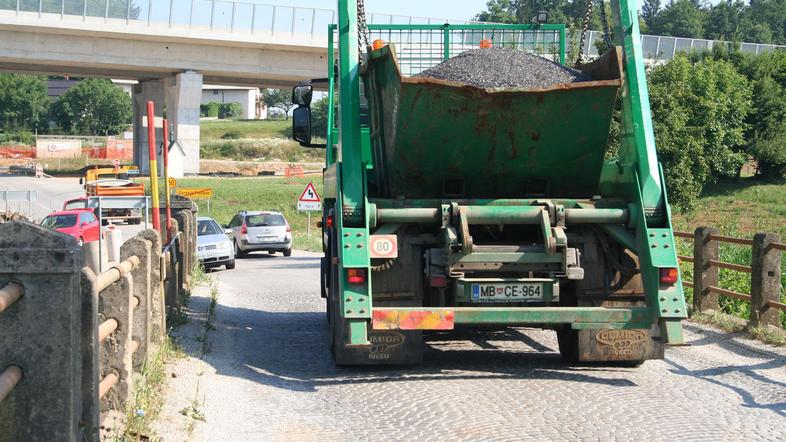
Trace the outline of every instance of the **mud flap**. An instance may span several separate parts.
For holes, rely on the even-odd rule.
[[[577,340],[578,360],[584,362],[631,361],[641,361],[649,359],[664,359],[664,346],[657,335],[659,331],[656,326],[650,329],[589,329],[577,331]]]
[[[337,309],[332,309],[331,331],[333,335],[331,345],[334,362],[338,365],[391,365],[418,364],[422,362],[423,346],[422,331],[411,331],[389,330],[379,331],[369,330],[370,346],[358,347],[347,347],[347,322],[337,314]]]

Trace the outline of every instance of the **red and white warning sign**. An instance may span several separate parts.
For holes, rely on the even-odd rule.
[[[310,181],[302,193],[298,200],[297,205],[298,210],[309,211],[317,211],[321,210],[321,200],[313,185]]]
[[[397,235],[392,235],[371,235],[369,244],[370,250],[370,258],[397,258]]]

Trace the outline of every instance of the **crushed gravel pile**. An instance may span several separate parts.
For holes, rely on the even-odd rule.
[[[537,87],[547,87],[555,84],[577,82],[590,80],[586,75],[577,70],[566,67],[545,58],[519,50],[508,48],[495,47],[467,51],[445,61],[422,72],[415,76],[453,81],[481,88],[495,88],[518,87],[532,88]]]

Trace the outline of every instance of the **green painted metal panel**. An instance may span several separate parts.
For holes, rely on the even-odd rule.
[[[370,98],[372,140],[374,151],[385,165],[385,176],[379,176],[391,197],[434,198],[451,194],[476,198],[519,198],[534,195],[550,195],[573,198],[590,198],[597,190],[611,118],[620,80],[607,80],[559,85],[543,89],[480,89],[438,80],[401,76],[394,50],[387,46],[372,53],[372,58],[364,72],[366,96]]]
[[[340,237],[341,251],[340,249],[341,264],[344,268],[351,267],[355,268],[360,267],[368,267],[370,262],[368,247],[368,229],[364,228],[354,228],[344,227],[340,232]]]

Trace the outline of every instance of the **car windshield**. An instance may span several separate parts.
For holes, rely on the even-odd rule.
[[[260,215],[250,215],[246,217],[246,223],[247,227],[277,226],[283,226],[287,224],[283,216],[279,214],[262,214]]]
[[[45,217],[41,224],[45,227],[53,229],[69,227],[76,225],[77,219],[77,214],[64,214],[62,215],[52,215]]]
[[[202,236],[219,234],[223,233],[223,232],[214,220],[199,220],[198,223],[198,236]]]

